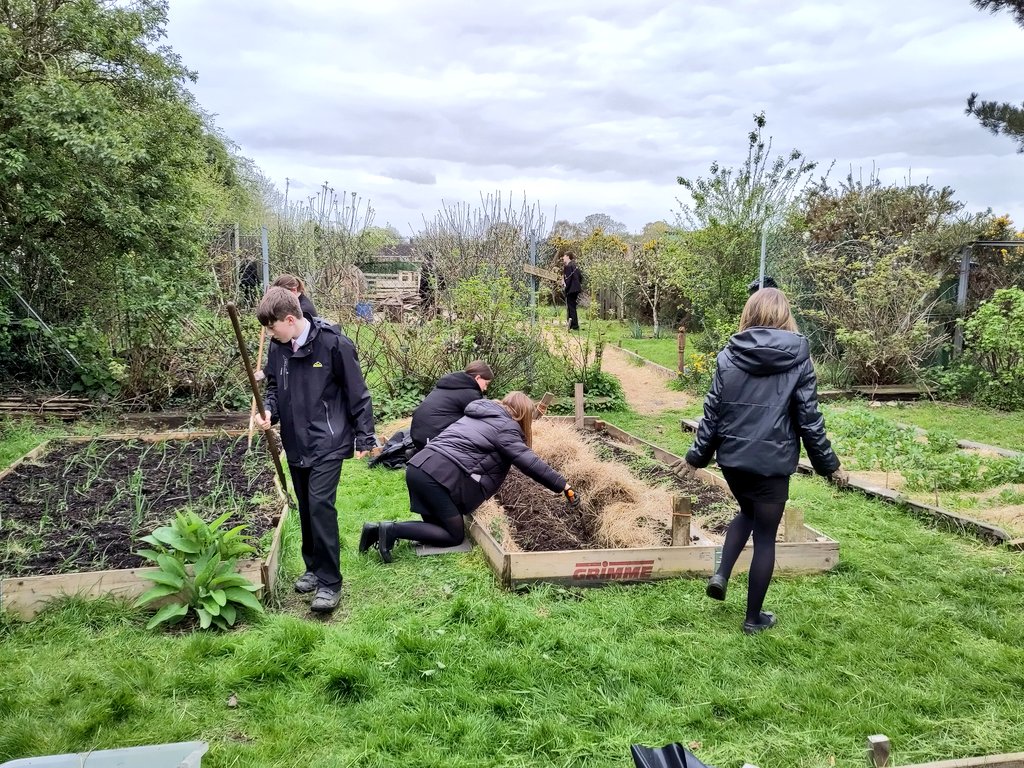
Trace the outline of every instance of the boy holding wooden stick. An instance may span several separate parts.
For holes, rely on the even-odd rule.
[[[340,600],[341,582],[336,494],[343,460],[351,457],[362,458],[375,444],[371,397],[362,374],[354,344],[334,326],[321,319],[304,317],[296,296],[285,288],[271,287],[257,307],[257,317],[273,338],[264,372],[266,377],[265,414],[255,420],[262,431],[279,422],[301,520],[303,558],[307,570],[294,586],[299,593],[315,593],[310,609],[316,612],[333,612]]]

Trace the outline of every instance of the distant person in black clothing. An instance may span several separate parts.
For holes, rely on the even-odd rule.
[[[731,571],[752,533],[753,555],[749,572],[746,615],[742,630],[750,635],[775,626],[775,615],[761,610],[775,566],[775,542],[789,492],[790,477],[797,469],[801,439],[815,471],[842,485],[848,480],[827,437],[823,418],[818,406],[816,378],[806,338],[798,333],[786,296],[777,289],[767,287],[752,293],[741,315],[740,328],[717,357],[717,367],[694,443],[684,458],[689,468],[706,467],[714,456],[740,509],[727,531],[719,567],[707,586],[707,595],[724,601]]]
[[[239,286],[243,305],[248,306],[252,306],[260,297],[260,285],[259,266],[256,261],[250,259],[243,263],[239,272]]]
[[[408,461],[406,479],[412,511],[422,517],[423,521],[365,523],[362,530],[358,551],[363,552],[376,545],[384,562],[392,562],[391,548],[398,539],[414,540],[431,546],[452,547],[461,544],[465,537],[464,515],[469,514],[498,492],[513,464],[527,476],[555,493],[564,493],[571,505],[579,505],[579,500],[564,477],[539,458],[531,449],[534,402],[522,392],[511,392],[501,401],[479,400],[468,405],[464,416],[449,427]]]
[[[494,376],[490,367],[482,361],[477,360],[469,364],[464,371],[447,374],[439,380],[434,390],[430,392],[413,413],[410,435],[417,450],[421,450],[431,440],[456,421],[463,417],[466,408],[471,402],[481,399]]]
[[[305,286],[303,281],[294,275],[285,273],[278,276],[272,283],[272,287],[282,287],[292,292],[297,298],[303,315],[308,319],[312,319],[318,316],[317,310],[310,299],[305,294]]]
[[[567,313],[569,330],[579,330],[579,325],[577,314],[577,304],[582,288],[582,274],[575,260],[575,254],[568,253],[563,255],[563,283],[567,306]]]

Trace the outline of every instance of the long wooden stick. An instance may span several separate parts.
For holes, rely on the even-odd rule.
[[[243,361],[260,417],[265,413],[263,401],[254,373],[248,351],[243,336],[237,308],[233,302],[229,302],[226,306],[235,332],[237,342]],[[287,495],[287,483],[280,457],[280,452],[275,435],[271,429],[265,432],[268,439],[268,446],[280,479],[281,484]]]
[[[251,449],[253,435],[255,427],[256,405],[255,396],[251,400],[251,405],[248,432],[247,449]],[[265,326],[261,329],[258,352],[257,366],[262,366],[263,352],[266,330]]]

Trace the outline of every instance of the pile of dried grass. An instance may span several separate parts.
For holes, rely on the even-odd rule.
[[[580,494],[583,503],[579,512],[585,526],[593,535],[593,546],[614,548],[662,546],[666,544],[671,522],[672,495],[665,489],[654,488],[635,478],[625,465],[600,459],[592,438],[567,423],[540,420],[534,423],[534,450],[543,459],[561,473]],[[569,512],[560,501],[550,509],[550,513],[565,517]],[[534,505],[533,514],[546,513]]]

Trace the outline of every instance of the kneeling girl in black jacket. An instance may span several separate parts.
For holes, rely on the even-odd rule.
[[[413,413],[410,431],[410,437],[417,450],[421,450],[429,441],[435,438],[450,425],[463,417],[466,408],[470,403],[483,398],[484,394],[494,375],[490,367],[482,361],[477,360],[470,363],[464,371],[451,373],[440,378],[435,388],[424,399]]]
[[[450,547],[460,545],[465,539],[464,515],[471,513],[486,500],[497,493],[513,465],[529,477],[554,492],[562,492],[572,499],[570,486],[565,478],[540,459],[531,449],[534,404],[528,396],[520,392],[511,392],[502,401],[477,400],[466,407],[464,416],[446,429],[409,460],[406,470],[406,479],[412,511],[423,518],[423,522],[385,522],[364,524],[358,550],[363,553],[376,544],[384,561],[391,562],[391,549],[398,539],[412,540],[438,547]]]
[[[744,632],[753,633],[775,626],[775,617],[761,609],[774,570],[776,536],[788,497],[790,476],[797,470],[801,438],[815,471],[842,483],[846,477],[828,439],[817,399],[816,378],[806,338],[798,333],[786,296],[775,288],[763,288],[750,296],[741,315],[740,328],[717,357],[717,368],[693,445],[684,458],[690,467],[706,467],[714,455],[741,509],[728,528],[718,572],[710,579],[706,594],[723,601],[731,572],[748,539],[753,535],[753,557],[750,567]]]

